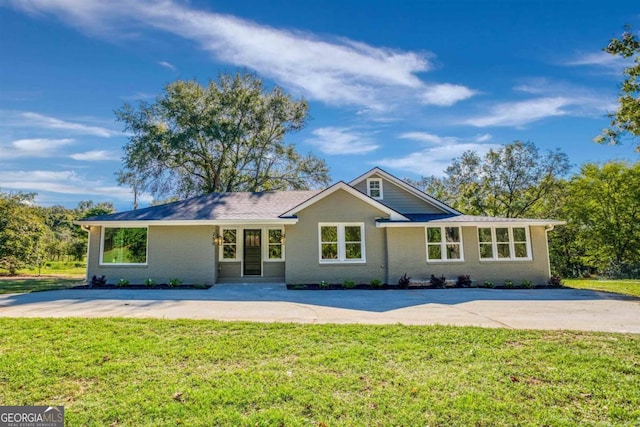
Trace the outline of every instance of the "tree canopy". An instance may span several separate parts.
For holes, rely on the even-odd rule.
[[[17,269],[30,265],[34,265],[43,258],[44,246],[44,239],[46,228],[44,221],[30,205],[34,202],[35,193],[4,193],[0,192],[0,267],[8,270],[10,274],[15,274]]]
[[[599,143],[620,144],[624,136],[630,136],[637,142],[636,151],[640,151],[640,42],[629,26],[619,39],[615,38],[602,50],[612,55],[633,59],[633,64],[623,71],[624,79],[619,94],[617,111],[608,115],[611,119],[609,128],[604,129],[602,133],[594,139]]]
[[[295,100],[278,86],[267,92],[263,87],[262,81],[253,75],[238,73],[234,75],[221,74],[218,79],[203,87],[197,81],[178,81],[168,84],[153,103],[140,102],[137,107],[127,104],[116,112],[117,119],[124,123],[124,130],[131,135],[124,149],[123,167],[119,175],[119,183],[132,186],[135,192],[148,191],[158,199],[181,198],[214,192],[278,190],[314,188],[328,184],[330,179],[327,164],[312,154],[300,155],[292,145],[285,142],[286,136],[303,128],[308,120],[308,103],[303,99]]]
[[[581,262],[600,271],[608,271],[617,276],[636,276],[640,274],[640,161],[633,165],[613,161],[602,165],[587,163],[582,166],[580,172],[570,180],[564,209],[569,228],[575,228],[574,244],[582,245]]]
[[[475,151],[468,151],[452,161],[451,165],[447,167],[444,178],[430,177],[424,178],[414,184],[466,214],[511,217],[532,217],[539,216],[537,210],[547,197],[555,191],[557,180],[569,172],[570,165],[566,154],[556,150],[542,155],[534,143],[517,141],[489,152],[481,158]]]

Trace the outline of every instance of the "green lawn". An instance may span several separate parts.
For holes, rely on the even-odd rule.
[[[564,285],[572,288],[587,289],[611,292],[633,296],[640,297],[640,280],[606,280],[584,279],[565,279],[563,281]]]
[[[0,277],[0,294],[17,293],[40,291],[64,289],[72,287],[81,284],[85,276],[79,278],[69,277],[14,277]]]
[[[123,426],[155,425],[290,426],[391,426],[636,425],[640,419],[640,335],[446,327],[264,324],[232,322],[116,319],[0,319],[0,405],[64,405],[68,426],[100,425]]]

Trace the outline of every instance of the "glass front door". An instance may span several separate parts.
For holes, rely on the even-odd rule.
[[[261,254],[262,253],[261,246],[261,229],[244,229],[244,275],[261,275],[261,267],[262,263]]]

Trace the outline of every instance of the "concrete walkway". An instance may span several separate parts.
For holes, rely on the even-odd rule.
[[[640,299],[593,291],[565,289],[531,290],[458,289],[434,290],[352,290],[314,291],[286,290],[285,284],[218,284],[208,290],[66,290],[4,295],[0,295],[0,317],[107,317],[216,319],[267,322],[402,324],[424,325],[437,324],[528,329],[564,329],[640,333]]]

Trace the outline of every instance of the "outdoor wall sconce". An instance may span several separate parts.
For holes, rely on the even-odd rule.
[[[281,235],[280,242],[280,243],[284,245],[286,240],[286,235],[285,237],[284,230]]]
[[[221,235],[217,235],[214,233],[212,237],[214,246],[215,245],[220,246],[223,244],[223,238]]]

